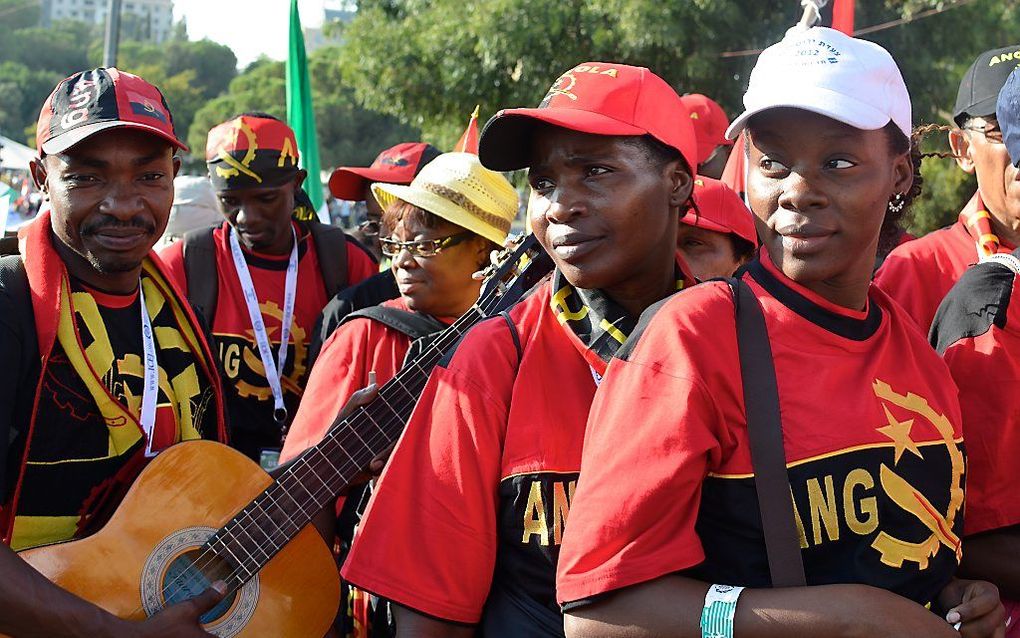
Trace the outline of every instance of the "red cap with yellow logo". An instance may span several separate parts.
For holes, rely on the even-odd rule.
[[[729,146],[733,145],[733,141],[726,138],[725,133],[729,125],[728,117],[720,105],[710,98],[702,94],[688,94],[681,97],[681,100],[689,112],[697,139],[698,165],[706,162],[711,156],[714,150],[720,145]]]
[[[650,135],[662,143],[677,150],[692,170],[697,166],[697,143],[689,115],[675,90],[662,79],[646,68],[606,62],[586,62],[560,75],[538,107],[500,110],[486,125],[480,137],[479,154],[482,164],[493,170],[505,171],[528,167],[532,134],[540,122],[572,130],[599,135],[620,136]]]
[[[292,180],[299,169],[299,156],[294,132],[287,124],[267,114],[253,113],[238,116],[211,129],[207,137],[206,160],[211,180],[216,191],[277,186]]]

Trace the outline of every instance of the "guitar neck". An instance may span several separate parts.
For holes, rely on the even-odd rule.
[[[343,419],[338,417],[322,441],[308,450],[279,474],[275,482],[240,512],[208,541],[209,548],[238,565],[239,572],[247,579],[255,574],[319,512],[328,505],[366,469],[371,461],[390,447],[399,437],[433,369],[444,355],[469,328],[485,317],[484,311],[476,305],[445,330],[415,359],[407,363],[394,378],[380,388],[378,395],[372,402]]]

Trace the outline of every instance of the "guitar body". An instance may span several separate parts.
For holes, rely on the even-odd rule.
[[[27,550],[19,555],[58,585],[120,617],[139,621],[164,607],[167,582],[183,598],[199,592],[234,568],[221,560],[210,563],[207,556],[199,557],[198,547],[274,482],[259,466],[240,453],[221,444],[207,441],[192,441],[173,446],[156,457],[138,477],[115,514],[103,529],[86,539]],[[314,527],[308,524],[257,574],[202,619],[206,630],[220,637],[299,637],[318,638],[326,633],[336,615],[339,601],[339,577],[333,556]]]

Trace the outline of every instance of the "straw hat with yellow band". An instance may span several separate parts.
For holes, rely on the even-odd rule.
[[[468,153],[446,153],[439,156],[424,167],[409,185],[376,183],[371,186],[373,195],[384,210],[397,200],[409,203],[500,245],[504,243],[518,209],[518,196],[510,182],[499,173],[484,168],[476,155]]]

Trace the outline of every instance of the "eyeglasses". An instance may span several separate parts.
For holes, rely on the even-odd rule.
[[[974,127],[964,127],[964,130],[967,130],[982,133],[987,141],[992,144],[1003,144],[1003,136],[1001,128],[996,123],[987,128],[972,126]]]
[[[381,225],[379,221],[375,220],[367,220],[359,223],[357,227],[364,237],[373,237],[378,236],[381,230]]]
[[[431,257],[435,256],[445,249],[460,243],[472,237],[473,233],[469,231],[463,232],[442,238],[408,241],[404,242],[391,239],[380,239],[382,253],[389,257],[396,257],[401,251],[406,249],[413,257]]]

